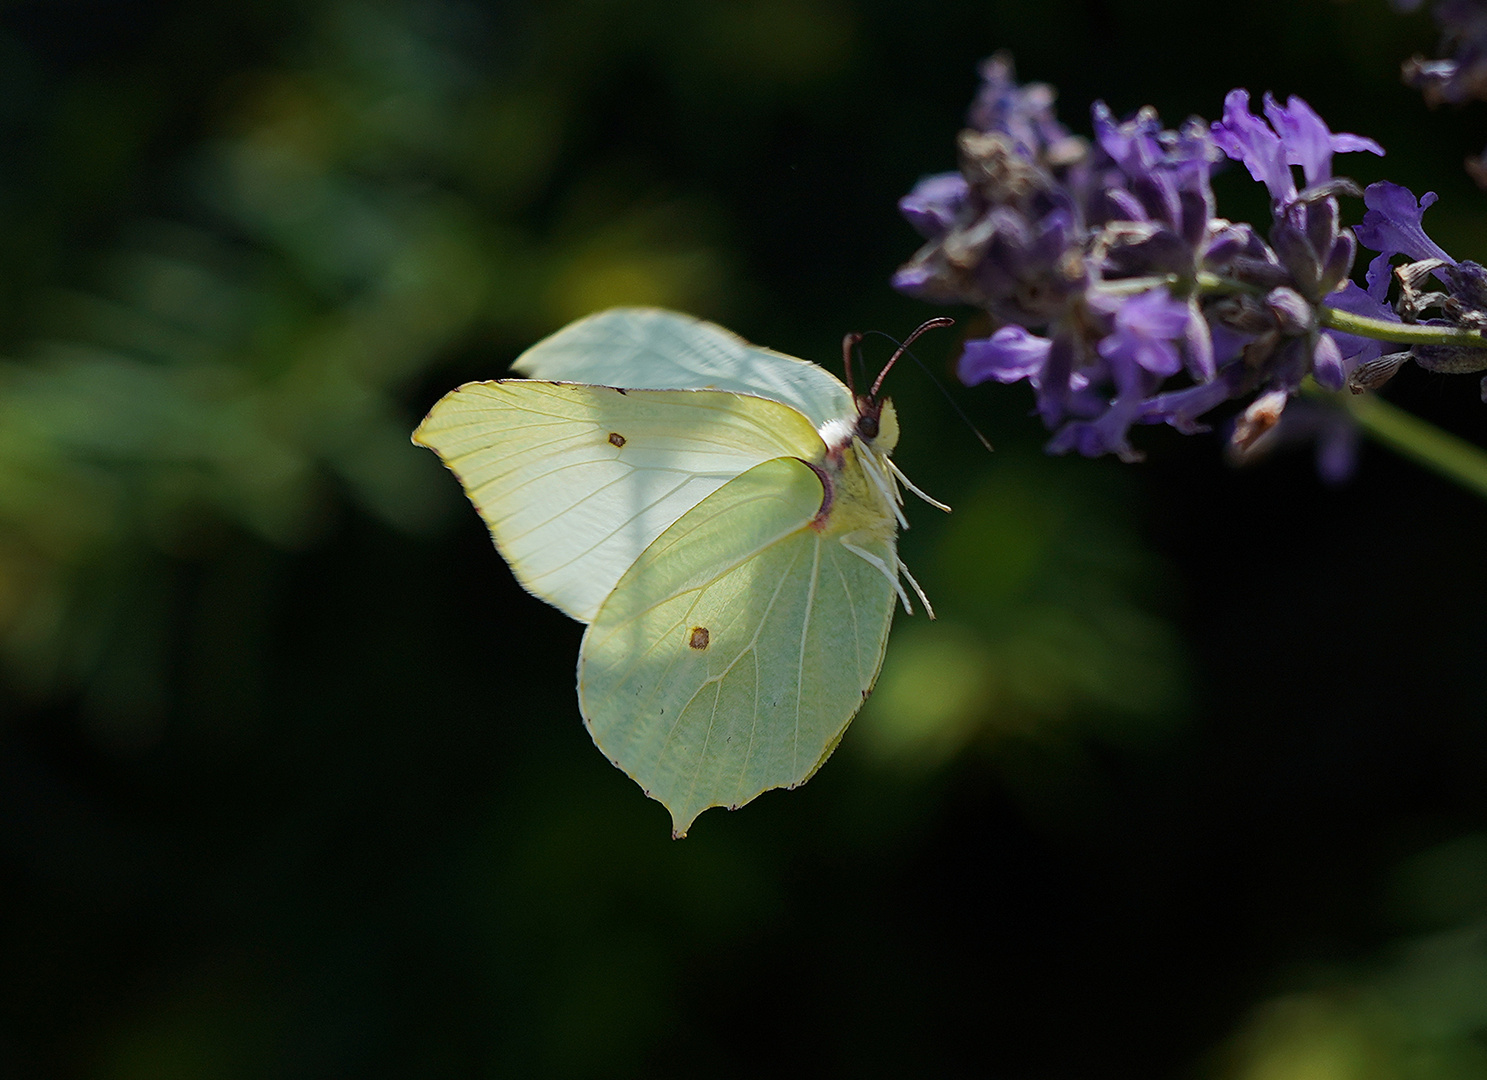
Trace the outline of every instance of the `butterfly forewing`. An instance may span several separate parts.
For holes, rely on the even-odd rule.
[[[514,363],[514,371],[532,378],[653,389],[708,388],[752,394],[783,402],[804,414],[817,429],[830,420],[853,416],[855,407],[851,394],[839,380],[818,365],[753,345],[720,326],[671,311],[642,308],[616,308],[578,320],[529,349]]]
[[[761,462],[784,455],[816,456],[822,445],[808,419],[785,404],[756,397],[712,391],[619,390],[600,386],[508,380],[467,384],[439,401],[415,434],[415,440],[435,449],[461,482],[519,581],[530,591],[581,621],[589,622],[617,581],[662,531],[725,482]]]

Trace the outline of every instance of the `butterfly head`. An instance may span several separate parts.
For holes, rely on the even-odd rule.
[[[839,458],[845,449],[856,444],[881,456],[891,453],[898,441],[899,427],[894,406],[887,398],[857,397],[856,402],[857,416],[830,420],[819,429],[819,434],[826,446],[830,458]]]
[[[895,410],[890,400],[883,398],[863,397],[857,399],[858,414],[853,426],[853,434],[869,447],[881,454],[891,453],[898,441],[899,429]]]
[[[864,336],[859,333],[848,333],[843,340],[843,358],[848,390],[852,393],[857,415],[849,425],[850,433],[830,432],[824,427],[821,433],[829,446],[843,445],[855,438],[880,454],[886,455],[892,451],[898,440],[898,426],[895,412],[890,402],[878,395],[888,373],[919,336],[929,329],[953,325],[953,319],[941,317],[926,321],[913,331],[899,346],[882,368],[866,394],[858,395],[854,391],[852,353]]]

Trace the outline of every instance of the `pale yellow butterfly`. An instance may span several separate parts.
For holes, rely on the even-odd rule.
[[[524,378],[465,384],[439,400],[413,435],[454,471],[518,580],[529,591],[587,625],[578,662],[578,696],[585,723],[602,752],[670,810],[678,838],[708,806],[740,807],[767,789],[800,786],[825,761],[866,699],[881,668],[896,598],[912,610],[902,579],[924,597],[896,555],[903,486],[945,510],[910,483],[889,457],[899,435],[895,409],[873,389],[861,397],[816,364],[750,345],[717,325],[658,309],[613,309],[575,322],[526,351],[512,367]]]

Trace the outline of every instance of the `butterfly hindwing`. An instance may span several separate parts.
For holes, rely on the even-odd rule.
[[[683,836],[696,816],[709,806],[743,804],[769,788],[797,786],[810,776],[834,747],[876,680],[886,644],[896,594],[881,571],[813,526],[824,492],[815,472],[797,460],[782,458],[762,463],[727,483],[685,514],[646,549],[620,580],[586,632],[579,661],[579,704],[599,748],[672,812],[675,833]],[[895,557],[891,539],[863,540],[861,546],[892,567]]]

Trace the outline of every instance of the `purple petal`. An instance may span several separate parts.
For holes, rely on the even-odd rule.
[[[1181,358],[1173,340],[1186,336],[1189,323],[1189,308],[1186,302],[1174,299],[1164,288],[1158,288],[1124,300],[1115,315],[1116,330],[1099,342],[1098,352],[1115,366],[1121,363],[1132,363],[1157,375],[1170,376],[1181,370]]]
[[[1384,251],[1370,261],[1365,277],[1367,282],[1367,294],[1373,299],[1380,302],[1385,301],[1392,278],[1392,267],[1390,263],[1390,253]]]
[[[1118,123],[1104,101],[1097,101],[1091,108],[1096,137],[1099,144],[1122,168],[1129,176],[1144,176],[1165,155],[1157,137],[1161,134],[1161,125],[1154,111],[1145,108],[1123,123]]]
[[[1038,375],[1046,363],[1052,343],[1047,339],[1033,335],[1019,325],[1008,325],[999,329],[988,339],[966,340],[956,373],[965,385],[974,385],[990,380],[1007,383]]]
[[[1333,134],[1319,115],[1302,98],[1292,95],[1283,108],[1267,93],[1264,102],[1265,113],[1284,145],[1287,164],[1301,165],[1308,187],[1332,178],[1331,159],[1334,153],[1367,151],[1383,156],[1384,150],[1372,139],[1350,134]]]
[[[1202,315],[1195,301],[1188,301],[1188,319],[1183,335],[1187,369],[1194,379],[1200,382],[1208,382],[1216,376],[1216,365],[1211,327]]]
[[[1274,200],[1288,201],[1297,194],[1280,138],[1263,120],[1249,111],[1249,93],[1242,89],[1235,89],[1226,94],[1223,119],[1214,123],[1211,130],[1215,143],[1232,159],[1241,161],[1255,180],[1264,183]]]
[[[1428,192],[1417,202],[1410,189],[1385,181],[1370,184],[1363,194],[1367,209],[1362,222],[1354,231],[1361,243],[1385,256],[1401,253],[1416,261],[1431,258],[1438,258],[1454,264],[1455,260],[1426,235],[1423,226],[1423,212],[1437,201],[1435,192]],[[1370,293],[1375,285],[1374,277],[1370,276]]]
[[[949,231],[966,199],[969,189],[964,177],[959,172],[948,172],[922,178],[909,193],[899,200],[898,207],[901,213],[918,232],[927,239],[937,239]]]
[[[891,279],[891,287],[906,294],[927,299],[936,299],[928,293],[939,275],[932,265],[927,262],[917,260],[902,267],[894,273]]]
[[[1236,395],[1243,373],[1232,370],[1210,382],[1158,395],[1146,401],[1140,420],[1145,423],[1165,422],[1184,434],[1195,434],[1209,430],[1209,426],[1200,422],[1198,418]]]
[[[1221,366],[1240,355],[1244,347],[1254,339],[1254,335],[1243,333],[1221,323],[1209,323],[1209,330],[1212,340],[1214,361],[1216,366]]]
[[[1128,439],[1129,428],[1138,418],[1143,406],[1139,398],[1117,398],[1102,416],[1092,421],[1074,421],[1065,424],[1046,445],[1047,452],[1056,454],[1074,450],[1087,457],[1096,457],[1115,452],[1124,461],[1131,462],[1140,460],[1142,455],[1131,446]]]
[[[1346,372],[1344,368],[1342,353],[1335,338],[1326,334],[1319,334],[1313,352],[1312,372],[1317,382],[1328,390],[1340,390],[1346,382]]]
[[[1226,95],[1223,119],[1211,126],[1215,143],[1230,157],[1243,162],[1255,180],[1264,182],[1274,201],[1288,204],[1297,194],[1290,166],[1301,165],[1308,186],[1331,179],[1331,160],[1334,153],[1367,151],[1382,155],[1384,150],[1373,140],[1350,134],[1333,134],[1318,114],[1302,99],[1293,95],[1283,107],[1267,92],[1262,105],[1269,124],[1249,112],[1249,92],[1237,88]]]

